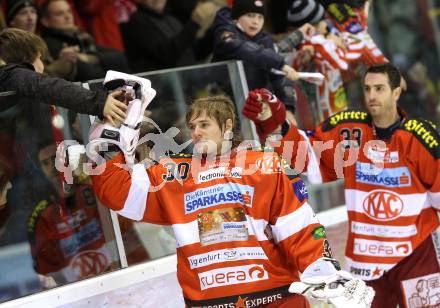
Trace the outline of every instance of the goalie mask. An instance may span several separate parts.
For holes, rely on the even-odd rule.
[[[95,156],[101,151],[109,148],[100,147],[103,143],[108,147],[115,146],[119,148],[124,154],[127,164],[134,164],[134,154],[138,143],[140,128],[145,110],[157,93],[151,86],[151,82],[147,79],[136,76],[114,71],[108,71],[104,81],[104,86],[109,92],[122,91],[121,96],[116,98],[127,104],[127,108],[126,117],[119,127],[115,127],[107,123],[97,120],[92,124],[89,135],[88,155]]]

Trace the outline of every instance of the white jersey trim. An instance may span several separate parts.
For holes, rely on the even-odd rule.
[[[428,192],[428,197],[433,208],[437,210],[440,210],[440,192]]]
[[[351,258],[345,257],[346,260],[345,265],[345,270],[351,273],[355,277],[367,281],[374,280],[379,278],[383,276],[384,271],[388,271],[398,263],[377,263],[357,262],[352,260]]]
[[[268,221],[267,221],[263,219],[255,219],[249,215],[245,215],[247,216],[248,226],[248,231],[250,235],[254,235],[257,239],[259,241],[267,241],[268,239],[264,231],[265,231],[267,224],[268,226]]]
[[[175,238],[176,236],[177,247],[181,247],[192,244],[199,243],[200,241],[199,233],[198,228],[198,224],[197,220],[193,220],[193,221],[187,223],[177,224],[173,224],[172,227],[174,232]]]
[[[275,225],[272,225],[272,229],[274,237],[275,242],[278,243],[283,240],[289,237],[307,227],[311,224],[315,223],[319,223],[317,218],[309,204],[306,201],[300,208],[289,214],[278,218]]]
[[[148,192],[151,184],[147,173],[143,164],[137,164],[133,166],[131,178],[131,184],[127,198],[122,209],[115,212],[125,217],[138,221],[143,218],[147,202]]]

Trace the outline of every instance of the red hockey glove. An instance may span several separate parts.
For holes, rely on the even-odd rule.
[[[286,115],[286,109],[284,105],[276,96],[266,89],[263,88],[250,91],[244,107],[242,111],[243,115],[244,115],[255,123],[258,134],[262,137],[272,132],[285,121]]]

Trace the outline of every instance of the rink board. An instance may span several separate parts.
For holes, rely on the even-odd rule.
[[[65,308],[100,307],[146,307],[179,308],[184,307],[181,291],[176,278],[176,254],[159,259],[133,266],[75,283],[18,299],[1,304],[1,308],[10,307],[61,307]],[[345,207],[342,206],[317,214],[320,221],[326,227],[328,238],[331,244],[332,250],[337,259],[343,263],[343,258],[347,233],[346,227],[347,215]],[[323,304],[317,304],[312,307],[330,307]]]

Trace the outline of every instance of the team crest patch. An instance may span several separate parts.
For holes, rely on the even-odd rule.
[[[417,308],[440,307],[440,273],[432,274],[402,281],[401,286],[404,295],[405,307],[410,308]]]
[[[306,199],[308,199],[308,194],[307,189],[305,183],[301,180],[296,182],[291,186],[293,186],[295,194],[299,200],[301,202],[302,202]]]

